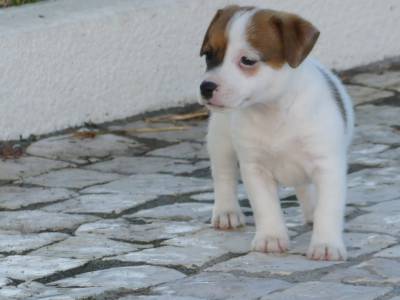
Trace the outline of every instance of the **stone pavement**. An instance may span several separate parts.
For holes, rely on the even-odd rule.
[[[285,188],[280,191],[292,241],[289,255],[282,256],[248,252],[254,230],[252,216],[243,186],[239,190],[241,204],[247,217],[248,226],[238,231],[215,231],[209,226],[213,197],[208,158],[204,147],[206,120],[193,120],[181,122],[148,123],[136,119],[43,138],[31,144],[21,158],[0,161],[0,299],[119,299],[123,300],[138,299],[148,300],[165,299],[260,299],[265,300],[302,299],[400,300],[400,70],[393,68],[381,73],[348,73],[345,78],[356,105],[357,129],[350,155],[348,207],[345,237],[349,253],[348,262],[319,262],[307,260],[304,255],[310,236],[311,228],[303,223],[292,189]],[[162,131],[166,127],[191,127],[178,131]],[[149,127],[158,128],[155,132],[147,131]]]

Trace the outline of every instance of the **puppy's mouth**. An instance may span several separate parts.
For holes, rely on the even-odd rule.
[[[217,104],[209,103],[208,104],[207,102],[206,107],[215,108],[225,108],[225,106]]]
[[[237,107],[227,107],[227,106],[210,103],[205,103],[204,105],[211,111],[216,111],[220,112],[225,111],[230,111],[236,109],[234,108],[239,109],[245,107],[250,103],[248,102],[252,99],[250,97],[246,97],[248,98],[243,99]]]

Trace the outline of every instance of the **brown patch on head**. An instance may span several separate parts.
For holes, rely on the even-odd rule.
[[[252,47],[259,51],[262,56],[262,60],[274,68],[281,68],[286,62],[293,68],[299,66],[308,55],[314,46],[319,36],[319,31],[309,22],[296,15],[287,13],[270,10],[260,10],[255,13],[248,26],[247,37],[249,42]]]
[[[223,9],[218,10],[216,14],[212,20],[208,28],[204,38],[200,53],[201,56],[206,55],[207,68],[210,69],[217,66],[222,63],[224,57],[228,42],[227,34],[226,30],[230,20],[236,13],[240,11],[244,11],[252,9],[252,7],[242,7],[234,5],[232,6],[228,6]]]

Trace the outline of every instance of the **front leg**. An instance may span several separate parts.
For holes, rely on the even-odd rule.
[[[245,225],[245,217],[241,211],[237,197],[238,164],[235,152],[232,143],[229,128],[229,122],[228,115],[225,114],[213,113],[210,119],[209,128],[207,139],[208,150],[210,155],[212,176],[213,178],[215,199],[212,220],[212,224],[214,228],[224,230],[236,228]]]
[[[344,160],[340,161],[336,161],[319,168],[314,177],[314,181],[317,191],[317,205],[314,214],[314,224],[311,242],[307,255],[310,259],[319,260],[346,260],[347,255],[343,240],[343,226],[345,205],[346,193],[346,168]]]
[[[287,251],[289,244],[289,239],[280,204],[277,191],[277,186],[275,181],[270,173],[257,164],[241,163],[240,167],[242,173],[242,177],[248,193],[250,202],[252,207],[256,226],[256,233],[252,243],[252,249],[256,251],[265,252],[276,252],[281,253]]]

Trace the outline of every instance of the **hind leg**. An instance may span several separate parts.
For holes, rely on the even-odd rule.
[[[310,224],[312,224],[314,220],[314,212],[316,204],[316,193],[315,186],[311,184],[307,185],[305,185],[299,186],[295,188],[296,196],[299,202],[300,206],[302,210],[305,221],[305,223]]]

